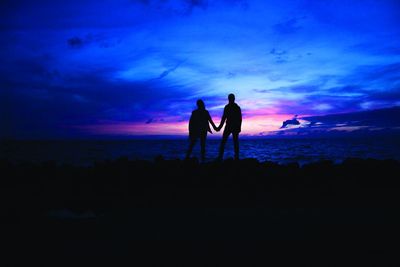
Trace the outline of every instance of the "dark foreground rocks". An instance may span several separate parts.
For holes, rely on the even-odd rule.
[[[7,248],[4,252],[13,265],[45,265],[92,266],[102,264],[118,266],[169,265],[201,266],[228,265],[292,265],[345,266],[364,265],[393,266],[400,262],[397,256],[400,234],[400,163],[392,160],[381,161],[377,160],[348,159],[339,165],[326,161],[301,166],[297,164],[281,165],[270,162],[259,162],[253,159],[229,160],[222,162],[199,164],[195,158],[187,161],[158,159],[153,162],[143,161],[132,161],[122,158],[116,161],[97,163],[90,167],[62,166],[52,162],[37,164],[24,163],[13,164],[3,160],[0,164],[1,216],[3,239]]]

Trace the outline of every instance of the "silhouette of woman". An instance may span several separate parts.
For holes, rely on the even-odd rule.
[[[198,138],[200,138],[201,152],[201,160],[204,161],[205,159],[205,147],[207,132],[213,133],[212,132],[209,125],[210,122],[214,130],[217,129],[209,113],[205,108],[205,103],[201,100],[197,100],[197,109],[192,112],[189,123],[189,138],[190,142],[186,157],[187,160],[190,156],[194,146]]]

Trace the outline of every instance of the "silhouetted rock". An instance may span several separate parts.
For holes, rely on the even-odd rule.
[[[285,128],[289,125],[300,125],[300,123],[297,119],[297,114],[293,119],[287,120],[283,122],[281,127],[279,128],[281,129]]]
[[[397,176],[400,172],[400,162],[392,160],[347,159],[339,165],[327,160],[301,166],[296,163],[282,165],[271,162],[259,162],[255,159],[229,160],[200,164],[196,157],[185,160],[166,160],[160,157],[153,162],[123,158],[113,161],[98,162],[91,166],[84,167],[61,165],[50,162],[42,164],[0,162],[0,195],[4,207],[0,215],[2,221],[19,227],[19,236],[14,235],[13,240],[19,244],[27,244],[28,240],[41,240],[44,245],[29,246],[29,252],[50,251],[59,256],[60,251],[71,257],[84,251],[96,255],[103,247],[114,257],[134,243],[142,247],[147,240],[150,245],[139,252],[128,250],[137,257],[162,253],[172,255],[177,248],[171,245],[171,240],[204,240],[205,244],[196,248],[202,256],[216,240],[225,240],[222,246],[232,252],[238,247],[250,255],[249,248],[242,240],[263,240],[263,244],[269,244],[280,257],[313,251],[313,256],[324,252],[325,246],[348,247],[349,251],[371,251],[400,238],[399,225],[400,182]],[[164,240],[167,244],[155,249],[154,240]],[[298,246],[287,248],[287,243],[297,239]],[[321,245],[310,247],[305,246],[310,239]],[[265,250],[260,251],[253,256],[264,256]],[[193,255],[193,248],[187,248],[189,255]],[[276,248],[277,244],[286,244],[280,249]]]

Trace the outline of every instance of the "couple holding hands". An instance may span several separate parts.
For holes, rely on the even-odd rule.
[[[235,102],[235,98],[234,94],[229,94],[228,99],[229,103],[225,106],[223,115],[219,126],[216,127],[209,113],[205,108],[205,103],[201,100],[197,100],[197,109],[192,112],[189,123],[189,136],[190,142],[186,157],[189,158],[197,139],[200,139],[201,151],[201,160],[205,161],[205,144],[208,131],[212,134],[209,123],[210,123],[215,131],[220,131],[226,121],[226,125],[223,134],[220,146],[218,160],[222,160],[224,152],[225,145],[230,134],[232,134],[234,146],[235,159],[239,159],[239,134],[241,130],[242,116],[241,109]]]

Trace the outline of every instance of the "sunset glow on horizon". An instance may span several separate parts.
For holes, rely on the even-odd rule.
[[[88,134],[102,135],[131,136],[140,135],[138,136],[149,135],[181,136],[186,136],[188,132],[188,121],[174,122],[162,121],[147,123],[122,123],[109,121],[111,122],[103,122],[99,124],[80,126],[75,126]],[[282,126],[282,121],[288,118],[288,114],[284,115],[264,116],[260,115],[251,117],[244,117],[242,128],[242,134],[249,136],[269,135],[278,130]],[[218,125],[221,118],[213,116],[213,121]],[[214,136],[220,136],[222,132],[217,132],[212,129],[212,131]]]

